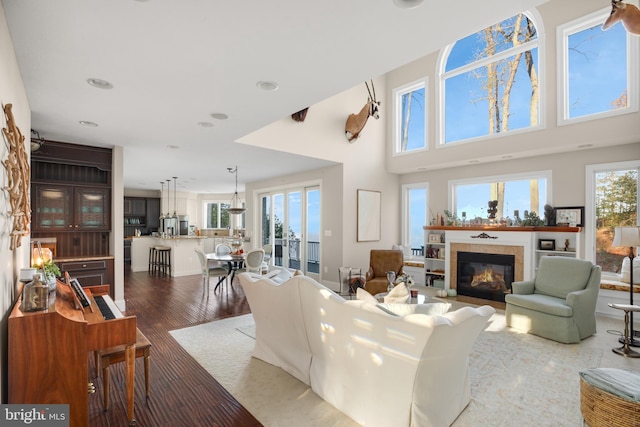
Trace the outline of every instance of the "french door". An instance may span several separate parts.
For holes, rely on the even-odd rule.
[[[261,241],[263,245],[270,244],[273,250],[272,257],[272,264],[276,266],[283,266],[301,271],[306,275],[320,281],[320,190],[319,186],[308,186],[310,187],[290,188],[260,194]]]

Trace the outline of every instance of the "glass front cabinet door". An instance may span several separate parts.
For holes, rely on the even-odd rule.
[[[34,184],[35,198],[35,217],[32,226],[34,230],[56,230],[61,231],[73,228],[73,201],[72,197],[73,193],[73,189],[69,187]]]
[[[108,189],[34,184],[33,189],[34,193],[33,204],[35,216],[32,222],[32,230],[37,231],[110,231],[110,193]]]
[[[107,231],[110,227],[110,213],[109,190],[105,189],[89,188],[80,188],[76,187],[75,192],[75,206],[76,222],[75,226],[79,229],[98,231],[104,230]]]

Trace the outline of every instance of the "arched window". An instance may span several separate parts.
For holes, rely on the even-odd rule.
[[[539,65],[539,36],[537,28],[529,13],[520,13],[462,39],[443,50],[441,57],[440,88],[441,101],[440,144],[445,144],[495,135],[539,126],[541,98]]]

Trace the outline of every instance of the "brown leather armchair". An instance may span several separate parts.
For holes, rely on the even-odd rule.
[[[370,250],[370,266],[366,276],[365,290],[373,295],[379,293],[386,292],[389,284],[386,275],[387,271],[396,271],[396,276],[403,275],[403,252],[399,250]]]

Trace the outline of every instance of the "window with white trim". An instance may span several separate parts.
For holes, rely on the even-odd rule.
[[[618,280],[623,259],[628,255],[629,247],[612,247],[615,227],[640,225],[638,221],[638,210],[640,195],[638,191],[640,187],[640,160],[606,164],[590,165],[586,167],[586,186],[585,227],[586,233],[585,258],[601,266],[603,278]]]
[[[462,222],[471,223],[480,223],[488,219],[488,201],[498,200],[496,219],[504,218],[513,221],[517,218],[521,221],[525,220],[525,215],[535,212],[540,218],[544,218],[544,206],[550,199],[551,171],[540,171],[528,173],[460,180],[449,181],[449,188],[452,199],[452,214]]]
[[[426,100],[427,98],[426,86],[427,80],[421,80],[393,90],[394,110],[394,154],[410,152],[427,148],[426,130],[427,118]]]
[[[542,102],[541,80],[538,30],[529,13],[520,13],[464,38],[443,50],[441,59],[440,90],[441,105],[440,144],[447,144],[465,140],[488,137],[538,126],[540,119],[540,106]]]
[[[564,124],[628,113],[638,109],[638,52],[639,48],[638,37],[628,34],[619,22],[606,31],[601,31],[602,24],[608,16],[611,8],[607,8],[559,27],[557,31],[559,94],[558,123]]]
[[[409,245],[415,249],[421,249],[424,245],[424,226],[428,224],[428,183],[417,183],[415,184],[406,184],[402,186],[402,196],[403,200],[402,207],[402,220],[403,238],[402,245]]]
[[[204,228],[232,228],[234,225],[232,217],[228,212],[227,209],[231,207],[228,201],[205,201],[203,204],[204,216],[203,214],[204,222]],[[245,228],[245,213],[241,213],[240,228]]]

